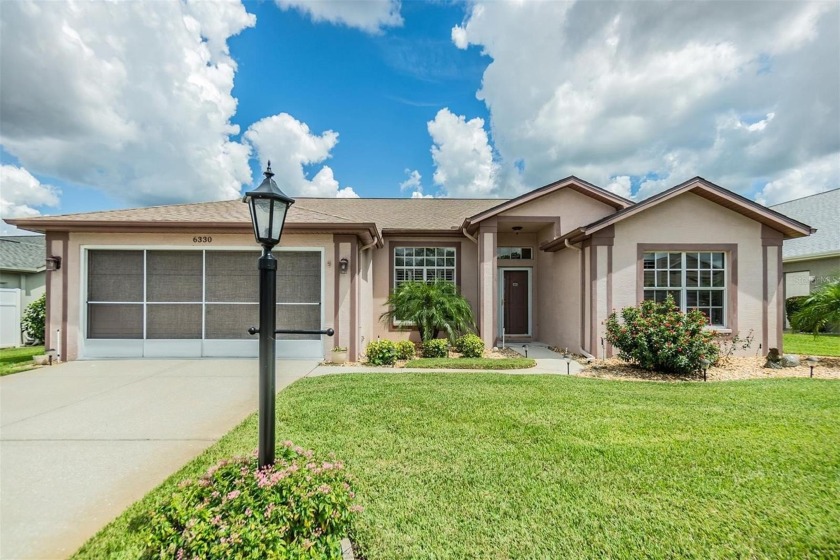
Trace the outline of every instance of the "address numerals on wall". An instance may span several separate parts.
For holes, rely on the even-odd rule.
[[[213,239],[212,236],[194,236],[193,239],[193,243],[202,244],[212,243]]]

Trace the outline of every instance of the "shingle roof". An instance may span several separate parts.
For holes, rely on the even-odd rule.
[[[0,268],[8,270],[29,271],[37,271],[45,269],[45,237],[40,235],[32,235],[28,236],[0,236]]]
[[[798,220],[806,222],[818,230],[809,237],[787,240],[783,243],[783,259],[802,258],[810,256],[827,256],[833,254],[840,254],[840,188],[779,204],[769,207],[774,210]]]
[[[501,199],[431,199],[361,198],[357,199],[335,198],[297,198],[287,217],[287,224],[348,224],[375,223],[381,230],[458,230],[464,219],[499,204]],[[28,218],[27,224],[73,223],[110,222],[124,224],[138,223],[175,224],[187,224],[212,223],[251,226],[248,206],[239,200],[173,205]]]

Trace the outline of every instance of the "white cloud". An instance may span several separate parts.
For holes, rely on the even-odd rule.
[[[243,183],[251,183],[248,147],[230,139],[240,131],[231,122],[238,101],[231,95],[236,64],[228,54],[227,39],[256,23],[240,2],[50,2],[22,1],[4,4],[0,21],[0,75],[0,112],[3,116],[0,143],[30,171],[101,189],[118,198],[133,204],[183,202],[236,198]]]
[[[0,219],[38,216],[42,214],[38,207],[56,207],[59,203],[60,191],[55,187],[42,183],[24,168],[11,165],[0,165]],[[0,234],[5,235],[26,234],[15,227],[4,223],[0,223]]]
[[[613,193],[628,199],[632,197],[631,184],[631,178],[628,176],[618,176],[612,178],[605,188],[609,191]]]
[[[315,22],[325,21],[335,24],[340,24],[359,29],[369,33],[380,33],[383,27],[397,27],[403,25],[403,20],[400,14],[401,5],[399,0],[275,0],[278,6],[284,10],[296,9],[307,15]]]
[[[783,174],[776,179],[766,184],[760,193],[756,196],[756,200],[760,203],[768,206],[814,194],[827,190],[826,185],[835,187],[840,186],[840,158],[834,154],[815,160],[804,166],[792,169]]]
[[[439,111],[433,120],[426,123],[434,144],[431,149],[433,159],[436,169],[433,176],[434,182],[442,187],[450,197],[495,197],[498,193],[498,166],[494,160],[487,133],[484,127],[484,119],[474,118],[468,121],[464,117],[453,114],[447,107]]]
[[[357,198],[358,196],[351,187],[341,188],[330,167],[324,164],[309,180],[304,170],[304,166],[320,164],[330,157],[330,152],[338,142],[338,133],[328,130],[320,135],[311,133],[308,126],[285,113],[264,118],[251,125],[244,135],[245,139],[255,148],[263,168],[270,159],[279,186],[290,196]]]
[[[507,2],[473,1],[464,22],[450,31],[455,48],[479,47],[491,60],[484,73],[479,96],[490,112],[490,125],[501,176],[520,177],[528,189],[571,174],[617,189],[614,178],[631,177],[642,183],[636,198],[642,198],[698,174],[749,196],[760,186],[798,172],[807,177],[811,166],[825,157],[840,158],[840,45],[837,2],[765,2],[760,10],[744,2],[716,3],[713,11],[704,3],[623,2]],[[514,181],[502,181],[500,190],[509,195]],[[838,185],[824,183],[815,188],[827,189]]]
[[[427,195],[423,194],[422,175],[416,170],[405,169],[405,172],[409,177],[399,185],[401,191],[411,191],[411,198],[415,199],[420,198],[434,198],[434,195],[430,194]]]

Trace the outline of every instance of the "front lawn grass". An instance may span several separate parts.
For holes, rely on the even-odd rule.
[[[44,354],[45,348],[42,344],[42,346],[28,346],[24,347],[0,349],[0,376],[7,375],[33,369],[35,366],[32,356]]]
[[[563,376],[512,376],[500,374],[388,374],[337,375],[302,379],[278,394],[278,437],[324,452],[335,451],[355,477],[357,494],[365,510],[358,518],[351,538],[366,560],[453,558],[836,558],[840,549],[840,475],[840,382],[824,380],[794,379],[698,384],[671,384],[598,380]],[[77,553],[76,558],[140,558],[144,513],[171,491],[178,480],[201,472],[224,456],[252,452],[257,440],[256,416],[251,417],[103,530]]]
[[[810,333],[783,333],[784,353],[794,354],[822,356],[840,356],[840,334],[834,334],[822,333],[815,336]]]
[[[450,369],[478,369],[495,370],[522,369],[534,367],[536,363],[534,359],[526,358],[502,358],[498,359],[486,358],[465,358],[423,358],[412,360],[406,363],[404,367],[411,368]]]

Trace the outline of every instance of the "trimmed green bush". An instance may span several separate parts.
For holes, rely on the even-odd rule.
[[[396,352],[396,356],[398,360],[410,360],[414,358],[416,351],[414,343],[408,340],[399,341],[395,344]]]
[[[354,494],[342,462],[316,460],[312,451],[303,449],[287,441],[278,450],[275,464],[259,470],[256,455],[225,460],[212,467],[198,479],[183,481],[169,499],[149,513],[149,524],[145,541],[147,557],[165,559],[219,558],[234,559],[338,559],[342,557],[340,541],[347,533],[353,513],[361,510],[361,506],[353,505]]]
[[[385,304],[389,310],[381,314],[380,319],[387,322],[400,321],[406,322],[418,330],[422,341],[435,339],[442,330],[450,340],[454,340],[456,336],[474,329],[474,320],[472,310],[468,302],[460,293],[458,287],[453,283],[442,279],[430,283],[424,282],[404,282],[389,296]]]
[[[429,340],[423,343],[422,356],[425,358],[444,358],[448,357],[449,341],[446,339],[432,339],[434,340]]]
[[[621,320],[614,311],[606,321],[606,339],[618,350],[620,358],[648,370],[673,373],[691,373],[701,369],[701,360],[706,359],[713,364],[718,361],[719,349],[713,340],[714,333],[706,329],[707,321],[705,315],[696,309],[682,314],[670,294],[665,302],[644,301],[637,307],[628,307],[621,310]]]
[[[456,342],[456,349],[462,354],[464,358],[479,358],[483,357],[485,347],[481,338],[475,334],[470,333],[459,338]]]
[[[379,339],[369,343],[366,350],[367,362],[372,365],[392,365],[396,363],[397,357],[397,353],[396,346],[393,341],[385,339]]]
[[[21,319],[21,325],[28,335],[32,338],[43,343],[45,339],[46,303],[46,296],[42,295],[27,306]]]
[[[785,305],[786,315],[788,322],[792,322],[792,316],[801,309],[802,305],[808,298],[808,296],[791,296],[785,300]]]

